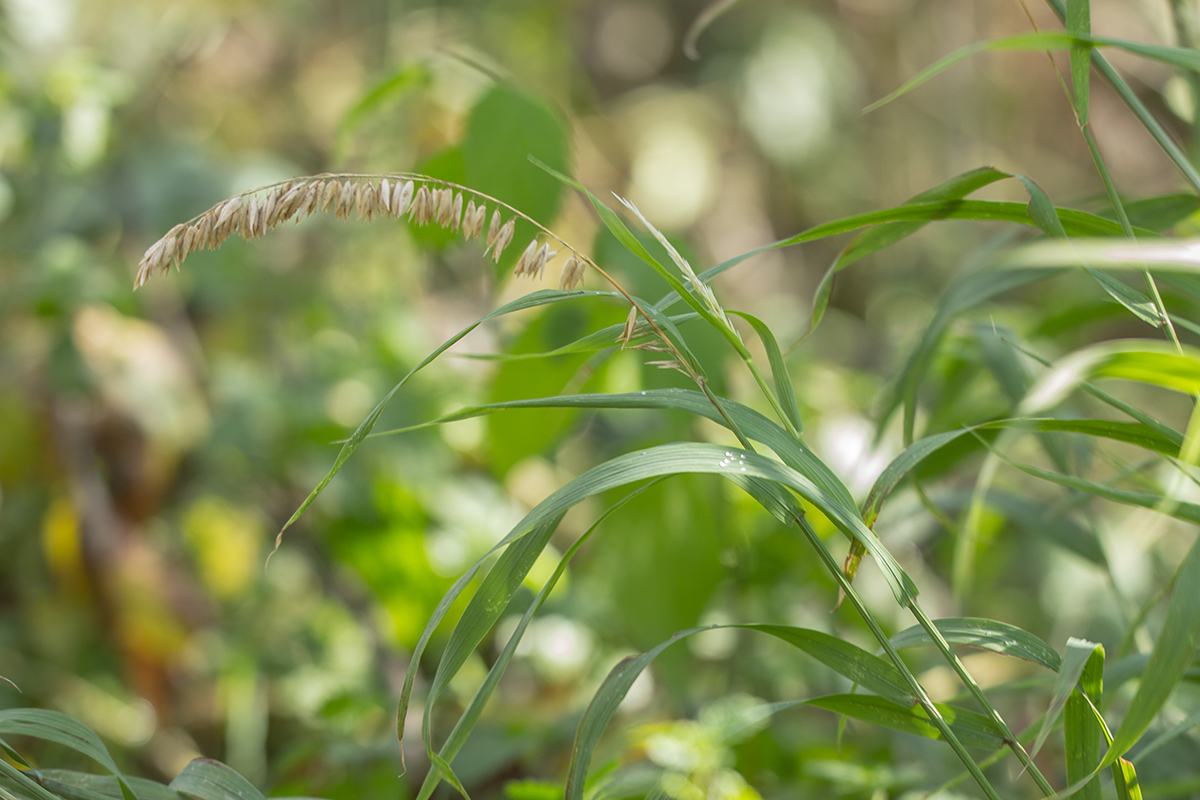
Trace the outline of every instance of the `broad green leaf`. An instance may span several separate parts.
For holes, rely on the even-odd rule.
[[[733,313],[749,322],[761,340],[767,353],[774,381],[777,400],[797,433],[803,431],[803,425],[793,387],[782,353],[773,333],[767,325],[759,319],[748,314],[734,311]]]
[[[497,84],[487,91],[472,108],[468,117],[466,133],[460,145],[468,185],[478,191],[508,203],[542,224],[551,223],[559,207],[562,189],[558,182],[530,163],[529,157],[533,156],[559,170],[566,169],[568,142],[564,126],[557,114],[543,102],[509,85]],[[529,223],[518,219],[511,252],[520,253],[537,230]]]
[[[907,707],[898,705],[880,697],[861,695],[842,694],[809,700],[806,704],[822,708],[860,720],[928,738],[942,738],[938,730],[921,707]],[[995,748],[1003,746],[1004,739],[992,720],[981,714],[957,707],[943,704],[935,704],[940,714],[960,741],[968,747]]]
[[[944,618],[934,620],[934,624],[945,640],[952,645],[964,645],[984,649],[1036,663],[1056,672],[1060,669],[1061,659],[1056,651],[1037,636],[1016,626],[1000,621],[981,618]],[[892,644],[897,649],[934,644],[927,632],[919,626],[913,626],[891,637]]]
[[[170,784],[170,788],[201,800],[265,800],[263,794],[237,772],[223,763],[212,759],[199,758],[191,761]]]
[[[1104,730],[1096,715],[1102,707],[1104,648],[1094,644],[1081,673],[1078,686],[1071,692],[1064,709],[1064,727],[1067,782],[1073,784],[1093,774],[1101,754],[1101,747],[1104,740]],[[1094,778],[1071,796],[1082,800],[1099,800],[1102,795],[1099,778]],[[1068,657],[1071,657],[1071,642],[1068,646]]]
[[[1200,537],[1189,551],[1178,572],[1166,617],[1137,692],[1102,762],[1102,766],[1115,763],[1118,757],[1123,756],[1142,735],[1157,715],[1193,660],[1200,641]]]

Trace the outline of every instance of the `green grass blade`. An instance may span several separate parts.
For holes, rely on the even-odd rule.
[[[123,796],[119,783],[115,777],[58,769],[40,770],[43,786],[67,800],[122,800]],[[141,800],[184,800],[183,795],[163,784],[137,777],[127,777],[126,781]]]
[[[807,701],[807,705],[822,708],[860,720],[928,738],[938,739],[943,737],[920,707],[903,707],[880,697],[844,694],[828,696]],[[964,745],[972,747],[993,748],[1003,746],[1004,739],[992,721],[984,715],[969,710],[943,704],[935,705],[954,733]]]
[[[734,311],[733,313],[749,322],[759,337],[767,353],[775,388],[776,398],[791,423],[797,432],[803,431],[803,425],[790,376],[778,343],[771,329],[761,320],[749,314]]]
[[[1021,659],[1035,663],[1055,672],[1059,671],[1062,661],[1058,653],[1040,638],[1023,629],[1005,622],[981,618],[945,618],[934,620],[935,626],[949,644],[970,646]],[[933,644],[927,632],[919,626],[913,626],[890,637],[892,644],[897,649],[929,645]]]
[[[902,479],[931,455],[966,434],[974,434],[982,431],[1006,429],[1045,433],[1058,432],[1080,434],[1132,444],[1165,456],[1177,455],[1179,446],[1178,442],[1141,423],[1083,419],[1032,418],[1024,417],[1005,420],[998,420],[958,430],[931,435],[912,444],[899,454],[878,477],[862,506],[862,517],[868,525],[873,525],[879,514],[886,499]]]
[[[1134,765],[1130,762],[1123,758],[1119,758],[1112,766],[1112,773],[1114,777],[1114,785],[1116,789],[1118,800],[1142,800],[1142,793]]]
[[[728,626],[769,634],[799,649],[844,677],[889,700],[902,706],[912,707],[917,703],[917,699],[908,688],[904,677],[894,665],[853,645],[827,633],[798,627],[780,625],[747,623]]]
[[[876,561],[898,604],[905,606],[918,594],[915,584],[859,517],[852,503],[848,507],[831,497],[807,476],[786,465],[750,451],[698,443],[676,443],[625,454],[588,470],[546,498],[500,541],[489,554],[505,549],[451,635],[451,639],[430,691],[431,699],[445,686],[462,662],[468,645],[482,637],[482,626],[499,611],[495,606],[503,601],[526,574],[563,513],[587,497],[635,482],[667,475],[691,472],[717,474],[736,479],[757,478],[784,486],[800,494],[830,519],[842,532],[861,542]],[[398,735],[402,736],[403,723],[420,659],[434,631],[439,626],[448,609],[482,567],[482,558],[450,588],[431,616],[413,652],[402,691],[398,719]],[[424,729],[427,749],[431,749],[427,724]],[[426,719],[433,702],[426,702]]]
[[[1090,14],[1090,0],[1067,0],[1066,28],[1069,33],[1079,37],[1081,41],[1072,42],[1069,51],[1069,59],[1071,70],[1075,112],[1080,126],[1086,126],[1088,122],[1090,63],[1091,46],[1085,40],[1091,35]]]
[[[24,771],[17,768],[0,757],[0,777],[8,780],[20,790],[25,792],[29,800],[63,800],[59,796],[39,784]]]
[[[852,264],[908,237],[928,224],[928,220],[886,222],[868,229],[856,236],[841,252],[822,277],[814,294],[809,326],[801,341],[808,338],[816,329],[823,317],[832,293],[834,277],[841,271]],[[988,166],[960,174],[941,184],[911,197],[905,204],[959,200],[982,187],[1012,176]]]
[[[1059,715],[1067,703],[1068,699],[1075,688],[1097,645],[1081,639],[1069,638],[1067,644],[1066,653],[1059,671],[1048,709],[1042,719],[1042,724],[1030,752],[1035,755],[1044,743]]]
[[[1091,55],[1092,61],[1101,74],[1138,118],[1183,175],[1196,191],[1200,193],[1200,176],[1183,151],[1174,141],[1137,95],[1111,65],[1099,50],[1093,49]],[[1060,20],[1066,20],[1066,11],[1062,0],[1046,0]],[[1196,51],[1190,51],[1194,57]]]
[[[1113,764],[1137,742],[1159,712],[1193,660],[1200,641],[1200,537],[1193,544],[1180,567],[1162,628],[1136,694],[1101,764]]]
[[[1071,692],[1064,709],[1065,752],[1068,783],[1074,784],[1093,774],[1100,758],[1104,732],[1101,721],[1097,719],[1097,710],[1103,707],[1103,678],[1104,650],[1101,645],[1092,645],[1092,649],[1081,672],[1078,687]],[[1100,781],[1097,776],[1071,796],[1080,800],[1099,800],[1102,796]]]
[[[266,800],[261,792],[230,767],[216,760],[200,758],[191,761],[170,784],[170,788],[201,800]]]
[[[0,711],[0,734],[20,735],[54,742],[87,756],[102,765],[116,776],[122,774],[100,738],[91,729],[69,716],[60,712],[46,709],[17,708]]]
[[[1018,463],[1000,455],[1001,460],[1025,473],[1069,488],[1076,489],[1101,498],[1124,504],[1158,511],[1182,520],[1200,523],[1200,505],[1188,502],[1176,501],[1163,505],[1163,495],[1122,489],[1089,480]]]
[[[657,482],[653,481],[631,492],[619,501],[611,505],[576,541],[564,554],[553,572],[524,613],[501,653],[491,667],[482,685],[478,688],[441,748],[438,755],[452,776],[453,772],[449,767],[452,761],[462,747],[507,668],[531,620],[547,599],[576,553],[604,521],[635,497]],[[421,787],[417,800],[427,800],[441,780],[443,773],[438,770],[430,770]]]

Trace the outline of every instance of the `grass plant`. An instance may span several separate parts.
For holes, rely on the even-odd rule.
[[[1032,177],[983,167],[949,179],[902,204],[833,220],[698,271],[629,200],[610,205],[566,174],[538,162],[545,172],[582,195],[611,235],[670,288],[661,298],[639,298],[627,280],[525,213],[476,189],[422,174],[320,175],[287,181],[224,200],[188,223],[175,226],[144,254],[135,285],[239,234],[249,240],[318,212],[407,220],[482,241],[483,254],[499,262],[508,246],[521,247],[514,275],[538,277],[561,252],[559,289],[537,290],[497,308],[442,344],[390,390],[341,446],[331,468],[280,531],[280,537],[317,498],[366,439],[516,409],[656,409],[701,417],[726,429],[729,443],[679,442],[623,453],[587,469],[541,501],[485,556],[458,578],[429,620],[411,656],[398,707],[401,739],[429,645],[454,607],[455,621],[422,695],[422,746],[432,766],[416,798],[427,800],[443,781],[467,797],[454,763],[533,619],[579,549],[627,500],[616,500],[563,554],[446,737],[435,737],[434,716],[457,674],[496,628],[567,513],[589,497],[634,496],[650,484],[689,472],[719,475],[746,493],[808,546],[872,636],[874,652],[823,631],[749,619],[724,626],[777,639],[845,679],[854,691],[808,698],[777,698],[772,714],[801,704],[943,743],[960,763],[962,780],[988,799],[1009,796],[1141,797],[1135,761],[1196,728],[1197,715],[1175,692],[1193,667],[1200,638],[1200,548],[1193,542],[1177,565],[1162,615],[1150,604],[1136,610],[1125,633],[1130,657],[1139,629],[1153,643],[1124,677],[1139,682],[1132,699],[1113,690],[1111,660],[1099,644],[1073,637],[1063,654],[1008,620],[971,617],[936,618],[877,525],[894,489],[910,481],[951,532],[956,596],[969,595],[987,540],[982,531],[993,479],[1002,468],[1061,492],[1038,519],[1049,528],[1070,517],[1070,508],[1100,501],[1147,509],[1162,518],[1200,523],[1200,506],[1191,499],[1200,460],[1200,414],[1181,430],[1099,385],[1113,379],[1200,397],[1200,351],[1187,343],[1200,329],[1195,251],[1170,237],[1200,211],[1200,179],[1192,164],[1100,52],[1110,46],[1193,73],[1200,71],[1196,51],[1092,36],[1088,0],[1048,0],[1066,27],[978,44],[935,63],[882,101],[891,102],[965,57],[993,49],[1066,50],[1069,67],[1063,86],[1107,195],[1091,211],[1057,206]],[[765,251],[851,234],[814,293],[809,334],[822,322],[838,272],[945,219],[1009,223],[1018,234],[951,283],[885,400],[879,426],[900,413],[905,446],[859,504],[840,475],[806,443],[798,386],[789,373],[789,357],[807,338],[786,349],[768,324],[748,313],[725,307],[711,282]],[[466,407],[402,430],[376,430],[384,410],[410,379],[480,324],[505,315],[549,305],[616,301],[628,305],[628,322],[581,336],[566,349],[609,357],[626,349],[647,352],[647,364],[684,375],[692,387],[534,397]],[[994,377],[1016,397],[1013,415],[952,425],[921,403],[934,363],[955,327],[995,298],[1059,280],[1076,270],[1145,329],[1144,337],[1097,342],[1048,356],[1012,332],[984,331],[1001,362],[1018,368]],[[113,775],[103,782],[75,773],[33,770],[11,746],[0,766],[0,795],[40,800],[175,797],[177,791],[207,800],[254,800],[262,795],[223,764],[196,761],[167,788],[123,776],[96,736],[65,716],[39,710],[0,711],[0,733],[48,738],[91,756]],[[1135,199],[1123,198],[1092,135],[1089,104],[1093,66],[1148,130],[1194,193]],[[617,664],[580,718],[560,791],[570,800],[603,796],[604,779],[592,773],[593,756],[634,681],[667,647],[711,628],[695,626]],[[1031,662],[1044,673],[1043,688],[1023,690],[1043,710],[1038,719],[1015,722],[959,655],[964,645]],[[715,331],[748,376],[769,414],[717,392],[692,344],[699,326]],[[893,633],[854,582],[866,557],[880,570],[893,602],[911,617],[911,627]],[[984,454],[970,497],[955,510],[923,486],[930,459],[940,458],[942,472],[972,474],[972,455]],[[941,659],[962,690],[953,702],[937,702],[902,650],[927,647]],[[971,195],[1002,181],[1020,186],[1027,203],[972,199]],[[1073,546],[1109,570],[1104,540],[1085,528]],[[1141,461],[1108,474],[1097,467],[1114,448]],[[513,242],[516,220],[532,223],[538,233],[524,246]],[[1039,758],[1047,741],[1062,736],[1061,758]],[[657,256],[633,230],[640,226],[663,248]],[[1015,763],[1003,785],[996,763]],[[592,272],[606,288],[583,289]],[[1155,727],[1166,711],[1178,724]],[[845,545],[820,532],[832,529],[844,536]]]

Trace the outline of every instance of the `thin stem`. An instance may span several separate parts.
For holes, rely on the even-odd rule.
[[[1007,724],[943,637],[937,627],[914,599],[908,606],[911,612],[978,703],[985,709],[988,715],[1001,731],[1005,742],[1042,790],[1046,796],[1054,795],[1055,791],[1034,763]]]
[[[943,738],[951,747],[967,770],[990,800],[999,800],[999,796],[972,757],[947,724],[919,681],[904,662],[886,634],[880,627],[839,567],[816,533],[802,515],[796,515],[794,519],[829,571],[834,576],[844,596],[848,598],[888,657],[904,677],[920,705]]]
[[[1091,60],[1100,73],[1113,88],[1152,136],[1195,190],[1200,194],[1200,174],[1158,121],[1154,118],[1137,97],[1134,92],[1098,49],[1092,48]],[[1065,21],[1066,12],[1063,0],[1046,0],[1060,20]]]

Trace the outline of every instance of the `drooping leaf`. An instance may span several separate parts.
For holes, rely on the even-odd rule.
[[[265,800],[263,794],[238,773],[223,763],[212,759],[199,758],[191,761],[170,784],[170,788],[200,800]]]
[[[934,624],[945,640],[952,645],[964,645],[984,649],[1036,663],[1056,672],[1060,669],[1061,659],[1057,652],[1036,635],[1008,623],[984,618],[945,618],[934,620]],[[913,626],[891,637],[892,645],[898,649],[933,644],[927,632],[919,626]]]

